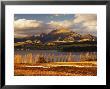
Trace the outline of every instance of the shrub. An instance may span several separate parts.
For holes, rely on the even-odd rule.
[[[47,62],[44,57],[39,57],[38,62],[39,63],[47,63]]]

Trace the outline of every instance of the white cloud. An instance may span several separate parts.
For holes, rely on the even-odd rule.
[[[17,19],[19,20],[15,20],[14,23],[14,32],[15,32],[14,36],[17,37],[25,37],[31,35],[33,35],[37,33],[37,29],[39,33],[39,28],[42,27],[42,21],[33,20],[21,19]]]
[[[76,17],[75,18],[73,22],[75,23],[73,24],[79,24],[83,27],[85,27],[89,30],[91,31],[92,29],[95,30],[96,30],[97,22],[97,15],[95,14],[78,14],[74,16]]]
[[[34,29],[40,26],[42,22],[41,21],[31,20],[21,19],[16,20],[14,22],[14,26],[15,30],[19,30],[28,29],[33,29],[34,27]]]
[[[75,16],[74,23],[83,23],[85,25],[96,25],[97,23],[97,18],[96,14],[78,14],[76,15]]]
[[[14,27],[15,37],[24,37],[30,35],[35,35],[43,32],[46,33],[47,33],[53,30],[60,28],[68,28],[76,32],[86,34],[88,33],[96,35],[97,29],[97,15],[95,14],[78,14],[76,15],[75,15],[73,19],[69,20],[60,21],[56,21],[54,20],[47,23],[45,23],[42,21],[35,20],[19,19],[14,21]]]
[[[88,28],[88,30],[91,30],[95,28],[96,30],[97,20],[97,16],[94,14],[78,14],[74,16],[76,17],[70,20],[58,21],[52,21],[48,23],[50,26],[59,28],[60,27],[72,28],[71,27],[73,28],[76,27],[80,29],[81,28]]]
[[[15,33],[14,36],[15,37],[19,37],[19,38],[23,37],[27,37],[29,35],[23,34],[19,34]]]
[[[74,28],[77,32],[86,33],[84,34],[88,33],[96,35],[97,31],[97,15],[95,14],[76,14],[74,20],[73,19],[74,26]]]
[[[56,28],[57,28],[57,29],[62,27],[69,28],[74,24],[72,22],[68,20],[63,20],[65,21],[52,21],[48,23],[51,27]]]

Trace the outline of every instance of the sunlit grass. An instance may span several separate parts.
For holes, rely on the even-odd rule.
[[[60,55],[48,54],[49,55],[43,54],[39,54],[33,55],[32,53],[28,53],[24,55],[16,54],[14,55],[14,59],[15,63],[26,63],[31,64],[42,63],[57,62],[74,62],[74,55],[73,55],[70,53],[67,55],[66,56],[61,54]],[[87,61],[97,61],[97,57],[96,53],[92,52],[88,52],[86,53],[81,53],[79,58],[80,62]]]
[[[22,64],[18,63],[14,65],[14,75],[17,76],[96,76],[97,74],[97,67],[96,62],[54,62],[54,63],[52,62],[50,63],[45,63],[29,64]],[[70,66],[66,66],[67,65],[71,65]],[[64,66],[62,65],[66,65]]]
[[[16,54],[14,57],[14,75],[17,76],[96,76],[97,74],[97,58],[95,53],[91,53],[87,52],[89,53],[81,53],[79,59],[80,57],[80,61],[78,62],[76,62],[73,60],[70,59],[74,59],[74,54],[72,57],[71,53],[66,56],[61,55],[47,54],[49,55],[43,54],[39,54],[33,55],[32,53],[28,53],[24,55]],[[56,58],[56,61],[53,59]],[[57,59],[60,58],[59,60]]]

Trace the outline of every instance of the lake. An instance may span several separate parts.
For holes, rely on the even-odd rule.
[[[59,52],[56,50],[27,50],[29,51],[23,50],[19,50],[15,51],[15,61],[19,62],[18,61],[18,59],[20,63],[20,59],[22,63],[27,63],[27,61],[30,62],[30,61],[35,63],[36,62],[37,62],[39,57],[43,57],[46,61],[53,62],[69,62],[67,61],[72,62],[78,62],[82,60],[93,60],[94,61],[95,60],[96,62],[97,58],[97,52]]]

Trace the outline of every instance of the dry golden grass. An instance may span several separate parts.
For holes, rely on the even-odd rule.
[[[14,75],[17,76],[96,76],[97,74],[97,66],[96,62],[56,62],[52,63],[45,63],[29,64],[25,64],[15,63],[14,68]]]
[[[14,75],[17,76],[96,76],[97,74],[97,64],[96,60],[97,58],[95,53],[82,53],[80,56],[80,62],[74,62],[72,61],[71,63],[71,59],[74,58],[70,56],[72,55],[66,56],[66,59],[67,57],[66,63],[63,58],[65,57],[63,55],[61,55],[57,56],[53,55],[54,56],[48,55],[47,56],[48,59],[45,59],[44,55],[40,55],[36,54],[36,56],[33,56],[32,53],[27,53],[29,54],[23,55],[23,56],[18,54],[14,56]],[[61,61],[60,62],[56,62],[52,61],[53,56],[54,57],[60,57]],[[42,62],[41,60],[42,58]],[[51,62],[50,60],[51,58]],[[63,59],[63,63],[62,61]]]
[[[28,53],[24,55],[16,54],[14,56],[14,62],[17,63],[22,63],[35,64],[39,62],[44,62],[42,63],[47,62],[59,62],[57,61],[64,62],[74,62],[74,55],[71,55],[71,53],[65,56],[64,55],[60,55],[48,54],[49,55],[41,54],[36,54],[35,57],[32,53]],[[96,53],[92,52],[88,52],[86,53],[81,53],[79,58],[80,62],[89,61],[97,61],[97,57]],[[54,59],[55,57],[55,61]]]

